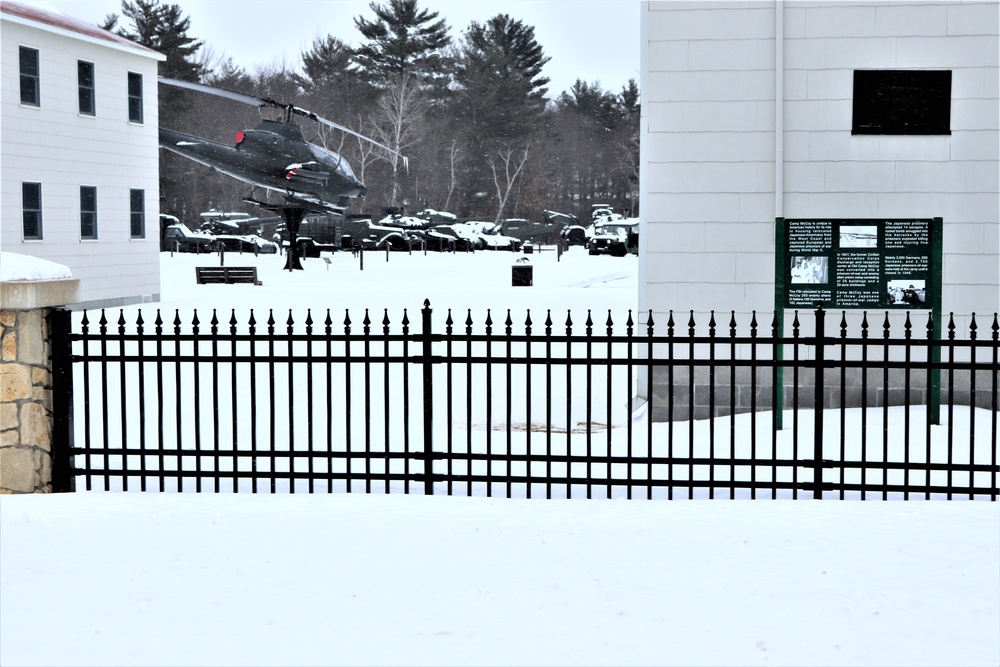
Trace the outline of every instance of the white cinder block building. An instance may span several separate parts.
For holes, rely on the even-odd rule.
[[[642,9],[643,59],[642,211],[645,245],[640,278],[640,310],[696,312],[735,310],[742,323],[753,309],[767,314],[761,323],[768,328],[775,305],[775,218],[832,219],[943,218],[942,310],[964,316],[958,323],[964,330],[971,312],[991,315],[1000,308],[1000,101],[1000,4],[996,0],[934,1],[881,0],[733,1],[648,1]],[[896,109],[880,95],[894,85],[904,96]],[[917,101],[906,98],[908,86],[916,86]],[[891,83],[900,71],[906,81]]]
[[[0,5],[0,47],[2,51],[2,116],[0,120],[0,159],[2,166],[2,225],[0,229],[0,250],[39,257],[67,265],[80,281],[80,300],[87,308],[157,300],[159,293],[159,208],[157,66],[164,56],[77,19],[4,0]]]
[[[799,290],[801,309],[811,311],[817,301],[834,307],[842,291],[866,306],[880,334],[883,309],[898,323],[940,276],[940,311],[946,324],[952,311],[959,331],[967,332],[972,312],[985,332],[1000,306],[1000,4],[995,0],[818,0],[648,1],[642,7],[642,108],[643,116],[641,188],[644,250],[640,257],[640,311],[652,312],[660,334],[672,309],[680,332],[687,332],[688,311],[693,311],[700,335],[706,335],[710,310],[716,311],[719,336],[728,335],[731,309],[743,336],[756,310],[760,336],[770,336],[773,312],[783,317],[786,336],[791,329],[789,285]],[[754,390],[745,377],[722,389],[736,397],[737,412],[755,408],[744,397],[757,396],[756,407],[770,407],[771,378],[764,374]],[[650,388],[640,379],[640,395],[651,399],[655,418],[677,381],[657,372]],[[911,243],[931,248],[920,259],[892,257],[888,249]],[[790,227],[776,225],[778,218],[799,225],[793,248]],[[844,305],[855,327],[863,309]],[[695,396],[691,415],[709,416]],[[941,239],[925,231],[940,218]],[[905,225],[924,220],[923,237]],[[804,336],[814,329],[808,317],[803,322]],[[874,259],[865,243],[878,242]],[[869,406],[886,398],[872,394]],[[915,321],[923,332],[925,314]]]

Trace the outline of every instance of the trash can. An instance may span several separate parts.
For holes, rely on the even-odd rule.
[[[534,247],[532,243],[529,242],[524,244],[523,249],[523,253],[526,254],[532,254],[534,251]]]
[[[516,261],[512,267],[512,286],[532,286],[533,282],[533,267],[527,259],[523,257]]]

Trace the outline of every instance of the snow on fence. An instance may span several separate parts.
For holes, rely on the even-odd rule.
[[[714,317],[701,335],[693,318],[678,328],[671,312],[664,323],[612,322],[548,313],[544,321],[473,319],[472,313],[436,321],[428,301],[414,324],[405,311],[393,322],[387,311],[335,322],[333,312],[284,320],[269,310],[266,320],[228,318],[161,319],[109,322],[103,310],[94,331],[86,313],[77,332],[67,311],[57,311],[53,320],[56,443],[53,486],[58,490],[407,493],[559,498],[715,498],[998,498],[998,318],[994,314],[990,339],[979,338],[974,316],[968,338],[958,339],[952,322],[943,340],[929,321],[924,336],[916,336],[908,315],[902,336],[891,336],[888,314],[882,326],[861,322],[860,331],[849,336],[846,313],[835,336],[826,335],[826,311],[815,311],[813,336],[804,335],[796,319],[789,337],[759,330],[755,316],[748,331],[738,335],[735,319],[719,332]]]

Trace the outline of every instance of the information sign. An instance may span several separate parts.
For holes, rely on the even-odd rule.
[[[941,281],[941,219],[794,219],[778,218],[776,226],[776,306],[787,308],[810,308],[821,304],[828,309],[937,309],[940,303]]]

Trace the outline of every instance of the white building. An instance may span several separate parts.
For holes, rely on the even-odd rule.
[[[0,250],[39,257],[68,266],[80,281],[80,300],[85,307],[111,306],[159,299],[159,206],[157,65],[165,56],[74,18],[5,0],[0,3],[0,47],[2,51],[2,116],[0,120],[0,159],[2,166],[2,216]]]
[[[972,311],[989,317],[1000,308],[1000,102],[1000,5],[996,0],[932,1],[883,0],[729,1],[649,1],[643,5],[642,198],[645,250],[640,270],[640,310],[706,312],[736,310],[738,321],[746,323],[752,310],[767,313],[762,322],[768,331],[775,304],[775,218],[864,219],[943,218],[942,310],[965,316],[959,325],[963,330]],[[884,77],[902,71],[930,81],[946,77],[950,90],[933,119],[944,125],[911,135],[898,127],[859,128],[864,113],[854,92],[867,76]],[[916,105],[903,105],[901,123],[922,122]]]
[[[920,285],[890,278],[890,269],[930,285],[931,265],[940,270],[940,312],[946,325],[953,311],[958,330],[967,334],[972,312],[985,332],[1000,307],[1000,6],[997,0],[818,0],[647,1],[642,5],[642,108],[643,116],[641,188],[644,251],[640,258],[640,310],[652,314],[661,334],[670,309],[684,334],[692,310],[699,335],[708,335],[709,311],[715,310],[719,336],[728,335],[732,310],[741,336],[748,334],[752,311],[756,311],[759,335],[770,336],[773,312],[783,319],[785,336],[792,332],[790,289],[800,290],[802,309],[811,311],[816,301],[845,292],[866,307],[846,306],[849,325],[856,327],[865,308],[880,332],[883,309],[900,325],[906,309],[926,296]],[[906,221],[941,219],[942,239],[930,241],[941,262],[903,259],[887,248],[896,247]],[[746,376],[715,390],[736,398],[736,412],[771,407],[771,379],[765,373],[754,386]],[[640,379],[640,395],[650,399],[656,419],[678,381],[656,370],[650,388]],[[799,220],[795,250],[776,220]],[[694,392],[692,415],[709,416],[710,408]],[[845,381],[860,398],[857,373]],[[803,335],[813,335],[809,316],[803,318]],[[885,392],[903,382],[893,375]],[[915,321],[921,332],[927,321],[925,314]],[[873,394],[869,406],[888,399]],[[912,385],[911,392],[926,392],[928,387]],[[708,381],[694,372],[696,386]],[[878,241],[874,254],[864,244]]]

